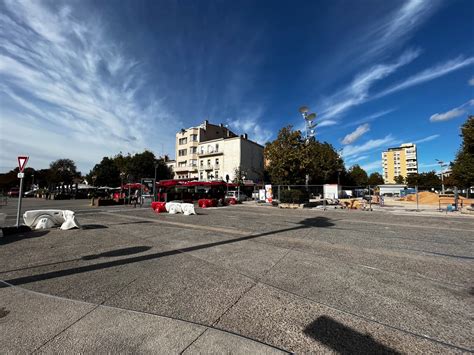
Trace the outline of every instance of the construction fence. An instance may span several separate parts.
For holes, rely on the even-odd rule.
[[[325,206],[338,205],[349,208],[371,208],[373,204],[382,207],[398,207],[418,209],[425,209],[453,211],[466,207],[471,207],[474,203],[474,189],[459,188],[446,189],[443,194],[439,187],[423,186],[392,187],[387,185],[367,186],[349,186],[333,184],[327,185],[272,185],[270,189],[271,201],[268,200],[269,185],[256,185],[252,196],[252,200],[270,202],[274,203],[305,204],[312,206],[321,205]]]

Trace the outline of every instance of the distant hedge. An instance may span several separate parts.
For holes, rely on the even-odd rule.
[[[299,190],[295,190],[295,189],[290,190],[282,189],[280,193],[280,202],[283,203],[295,203],[300,204],[308,201],[307,198],[307,194]]]

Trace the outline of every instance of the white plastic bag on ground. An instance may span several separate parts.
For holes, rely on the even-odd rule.
[[[189,215],[194,215],[196,214],[194,206],[194,204],[190,203],[183,203],[181,204],[181,208],[182,210],[184,215],[188,216]]]

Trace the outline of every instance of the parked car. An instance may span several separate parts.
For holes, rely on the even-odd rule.
[[[7,194],[10,197],[18,197],[19,195],[19,189],[18,187],[15,187],[11,188]]]

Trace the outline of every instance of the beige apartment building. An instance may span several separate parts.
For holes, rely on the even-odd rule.
[[[383,176],[385,184],[391,184],[395,183],[395,178],[402,175],[405,179],[409,175],[418,173],[417,152],[416,144],[410,143],[406,143],[398,147],[390,148],[382,153],[382,158]]]
[[[210,124],[207,120],[199,126],[184,129],[176,134],[176,164],[174,168],[175,179],[196,178],[202,181],[221,180],[225,180],[228,174],[230,182],[235,176],[235,170],[240,167],[245,173],[246,180],[256,180],[263,175],[263,146],[248,139],[247,135],[238,136],[222,124],[218,125]]]

